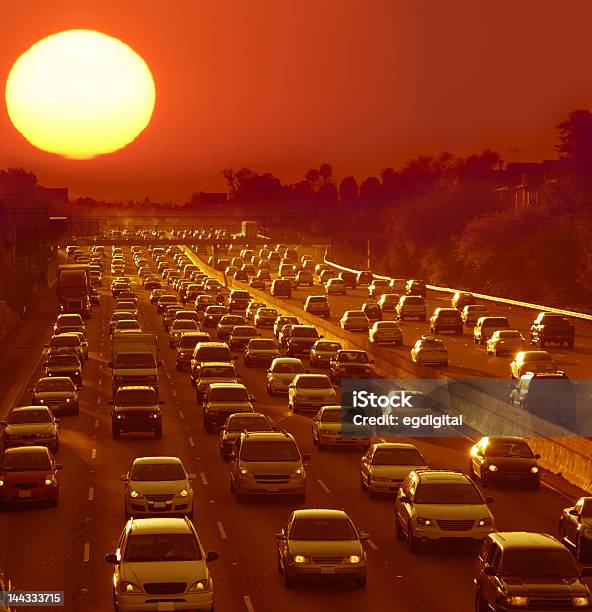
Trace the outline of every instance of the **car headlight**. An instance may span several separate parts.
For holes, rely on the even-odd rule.
[[[181,497],[186,497],[188,496],[188,492],[187,489],[183,489],[177,494]]]
[[[492,464],[487,468],[492,472],[494,472],[498,470],[497,466],[493,464]]]
[[[4,480],[0,479],[0,487],[3,487],[4,485]]]
[[[423,526],[428,527],[432,525],[433,523],[431,519],[426,518],[422,517],[418,517],[417,520],[417,525],[423,527]]]
[[[310,561],[309,557],[303,555],[299,555],[299,554],[293,557],[294,562],[297,563],[301,564],[304,563],[309,563]]]
[[[126,581],[122,581],[119,585],[119,593],[141,593],[143,592],[140,586],[139,586],[134,583]]]
[[[485,517],[487,518],[480,519],[478,522],[478,526],[481,527],[491,526],[492,524],[492,519],[489,517]]]
[[[131,490],[130,495],[131,497],[135,499],[144,497],[144,494],[135,490]]]
[[[44,403],[44,399],[39,399],[40,404],[41,403]]]
[[[291,475],[291,478],[302,478],[304,475],[304,469],[301,467],[297,468],[296,468]]]
[[[587,596],[577,596],[572,598],[572,605],[575,607],[582,607],[589,606],[590,602],[590,598]]]
[[[359,555],[351,555],[347,557],[345,557],[345,562],[355,564],[360,562],[361,558]]]
[[[47,475],[44,480],[44,484],[48,486],[53,484],[55,483],[55,479],[53,475],[49,474],[51,475]]]
[[[534,466],[530,468],[531,473],[536,474],[539,472],[539,468],[536,466]]]
[[[70,398],[66,398],[66,403],[70,403],[71,399],[70,401]]]
[[[505,605],[512,607],[528,607],[528,597],[524,596],[507,596],[503,598]]]
[[[188,590],[188,592],[201,592],[209,590],[210,586],[210,580],[208,579],[204,579],[197,581],[190,586]]]
[[[243,467],[241,467],[239,471],[240,471],[240,475],[243,477],[247,477],[251,478],[253,477],[250,471],[247,469]]]

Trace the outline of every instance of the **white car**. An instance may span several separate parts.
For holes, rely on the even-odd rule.
[[[164,514],[169,515],[175,514],[193,517],[194,503],[194,495],[190,481],[196,478],[195,474],[188,474],[179,458],[175,457],[141,457],[134,460],[130,470],[120,477],[125,486],[124,495],[124,510],[126,518]]]
[[[190,319],[176,319],[169,328],[169,346],[173,348],[177,346],[181,337],[184,333],[200,331],[197,322]]]
[[[294,413],[307,410],[317,410],[322,406],[335,404],[337,399],[336,393],[328,376],[323,374],[305,374],[297,374],[289,385],[288,392],[289,409]]]
[[[490,498],[484,499],[480,491],[466,474],[454,471],[438,470],[413,470],[402,484],[398,491],[395,504],[395,535],[398,540],[406,540],[409,552],[416,553],[421,544],[440,540],[451,541],[455,539],[462,541],[466,540],[481,541],[495,529],[494,517],[489,509]]]
[[[373,324],[369,331],[369,341],[377,344],[382,343],[402,345],[403,343],[403,334],[397,322],[393,320],[389,320],[385,321],[378,321]]]
[[[524,351],[517,353],[510,365],[511,377],[517,379],[527,372],[540,373],[549,373],[556,372],[558,368],[557,364],[553,359],[550,353],[545,350],[535,350],[533,351]]]
[[[323,406],[312,420],[312,443],[321,451],[328,446],[350,446],[366,448],[370,445],[372,433],[369,428],[359,425],[355,425],[349,422],[340,405],[333,406]]]
[[[113,566],[113,600],[115,608],[118,612],[173,610],[214,610],[214,586],[207,564],[218,559],[218,552],[205,552],[193,525],[188,518],[132,518],[126,524],[118,541],[116,552],[105,555],[105,560]]]
[[[414,363],[421,364],[432,364],[439,365],[444,367],[448,365],[448,356],[447,349],[443,341],[437,338],[430,336],[422,336],[411,349],[411,358]]]
[[[342,329],[350,331],[368,331],[369,327],[369,321],[367,315],[361,310],[349,310],[344,313],[340,320],[340,325]]]
[[[136,319],[125,319],[117,321],[117,322],[113,330],[113,336],[117,336],[123,332],[132,331],[141,331],[141,327],[139,323]]]
[[[303,363],[299,358],[285,357],[280,357],[274,359],[267,371],[267,394],[272,395],[279,393],[288,393],[289,386],[296,375],[305,373],[305,369]]]

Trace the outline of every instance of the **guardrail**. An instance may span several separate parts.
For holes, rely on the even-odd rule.
[[[555,308],[538,304],[527,303],[511,299],[477,293],[470,291],[472,295],[481,300],[494,302],[539,311],[543,311],[574,318],[585,321],[592,321],[592,315],[583,313]],[[360,270],[349,268],[328,260],[325,253],[323,260],[325,264],[329,265],[341,271],[353,272],[357,274]],[[430,285],[426,285],[429,290],[446,293],[464,292],[464,290]],[[376,278],[390,281],[392,277],[374,274]]]

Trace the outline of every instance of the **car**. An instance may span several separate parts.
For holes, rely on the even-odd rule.
[[[138,385],[138,386],[127,385],[118,387],[114,394],[114,399],[107,402],[112,406],[111,413],[112,437],[116,440],[120,439],[121,433],[138,432],[153,432],[156,439],[162,439],[162,418],[160,406],[165,402],[159,399],[155,387]]]
[[[310,364],[314,367],[327,367],[330,365],[330,361],[338,354],[336,353],[344,347],[338,342],[319,339],[313,345],[310,350]]]
[[[427,287],[425,281],[421,280],[412,279],[407,281],[406,290],[407,295],[414,296],[420,296],[425,298],[427,294]]]
[[[397,322],[393,320],[386,320],[384,321],[378,321],[373,324],[369,331],[369,341],[375,344],[384,344],[403,345],[403,334],[401,329]]]
[[[537,350],[533,351],[522,351],[516,354],[514,359],[510,364],[511,377],[516,380],[528,372],[537,373],[552,373],[558,371],[558,366],[550,354],[545,350]]]
[[[343,330],[350,331],[363,331],[368,332],[369,326],[369,320],[365,313],[361,310],[346,310],[340,320],[340,325]]]
[[[300,354],[308,354],[311,348],[320,337],[315,327],[311,325],[292,325],[289,331],[289,335],[286,339],[285,345],[287,349],[287,356],[294,356]]]
[[[526,341],[519,331],[514,329],[495,330],[486,343],[486,349],[487,353],[496,356],[503,354],[515,354],[519,352],[524,348]]]
[[[356,273],[349,271],[343,271],[339,273],[338,278],[342,280],[347,288],[356,289],[357,285],[357,278]]]
[[[487,436],[481,438],[471,449],[470,453],[468,474],[473,478],[478,478],[484,488],[494,482],[523,483],[532,488],[538,489],[540,485],[540,468],[538,462],[540,455],[533,453],[525,438],[516,436]]]
[[[451,307],[459,311],[463,311],[466,306],[472,305],[476,305],[476,299],[474,295],[468,292],[464,292],[460,291],[455,293],[451,300]]]
[[[32,446],[7,448],[0,460],[0,504],[42,502],[46,502],[51,506],[57,506],[59,498],[59,483],[58,472],[63,469],[62,465],[56,462],[54,457],[50,450],[44,446]]]
[[[235,326],[239,326],[246,325],[247,322],[244,316],[238,315],[227,314],[222,317],[217,325],[217,335],[220,340],[228,340],[232,331]]]
[[[191,381],[195,386],[199,370],[202,364],[207,363],[225,363],[233,365],[234,359],[227,344],[223,342],[200,341],[195,347],[191,361],[190,370]]]
[[[387,279],[382,279],[374,278],[368,286],[368,293],[369,297],[374,298],[378,298],[382,295],[390,291],[389,282]]]
[[[245,313],[246,320],[250,322],[254,322],[254,319],[259,308],[266,308],[266,303],[253,301],[248,304]]]
[[[41,364],[45,367],[45,377],[68,376],[77,387],[82,387],[82,364],[77,353],[54,353],[48,355],[47,361],[45,361]]]
[[[203,402],[203,418],[204,428],[207,433],[213,432],[214,428],[219,428],[225,423],[227,418],[230,414],[244,412],[255,412],[252,405],[256,398],[249,393],[247,389],[243,384],[236,382],[211,382],[204,391]]]
[[[484,316],[489,316],[489,309],[484,305],[476,304],[474,305],[468,305],[464,307],[461,313],[461,317],[465,325],[470,327],[474,327],[479,319]]]
[[[489,498],[484,499],[479,490],[467,475],[461,472],[450,470],[430,470],[423,469],[411,471],[398,490],[395,503],[395,539],[406,540],[409,552],[413,554],[417,553],[422,545],[440,540],[451,542],[467,541],[480,542],[496,528],[494,518],[488,506],[493,500]]]
[[[212,383],[233,383],[238,382],[239,378],[234,366],[234,362],[203,362],[196,368],[195,373],[196,400],[198,404],[202,403],[207,390]]]
[[[329,319],[330,317],[330,307],[328,299],[326,295],[311,295],[306,297],[304,304],[304,310],[305,312]]]
[[[373,282],[374,276],[371,271],[358,271],[356,279],[356,286],[368,286]]]
[[[337,278],[337,271],[333,269],[325,269],[320,272],[319,277],[320,284],[326,285],[326,284],[329,280],[333,278]]]
[[[132,314],[132,318],[138,319],[139,313],[137,306],[133,301],[129,300],[118,300],[114,308],[114,312],[121,311],[126,311]]]
[[[292,413],[310,410],[316,411],[321,407],[325,405],[334,405],[337,399],[337,395],[328,376],[324,374],[305,374],[297,374],[289,385],[288,390],[288,398],[289,408]]]
[[[196,322],[189,319],[175,319],[172,323],[169,329],[169,347],[176,347],[178,344],[183,334],[190,332],[195,332],[200,331]]]
[[[91,287],[89,291],[90,299],[92,306],[96,306],[100,305],[101,301],[101,294],[93,287]]]
[[[284,315],[279,315],[275,320],[273,327],[273,333],[276,340],[280,339],[279,338],[279,334],[283,326],[287,324],[299,324],[300,322],[298,318],[294,316]]]
[[[588,561],[592,560],[592,497],[591,496],[581,497],[571,506],[564,508],[560,517],[559,526],[560,540],[566,545],[573,548],[575,552],[576,559],[580,561]]]
[[[257,309],[254,319],[254,323],[255,327],[272,327],[279,316],[277,310],[274,308],[261,307]]]
[[[243,431],[272,431],[271,425],[267,417],[261,413],[254,413],[239,413],[231,414],[227,419],[219,434],[219,447],[221,456],[224,460],[228,460],[235,443]]]
[[[160,315],[165,311],[166,307],[170,305],[175,305],[179,303],[178,298],[175,294],[166,293],[158,298],[156,302],[157,307],[157,311]]]
[[[256,365],[260,365],[269,366],[275,358],[280,357],[280,353],[277,346],[276,341],[270,338],[252,338],[249,341],[244,350],[244,362],[245,366],[250,367]]]
[[[411,359],[414,363],[421,364],[435,364],[444,367],[448,366],[448,354],[447,349],[443,341],[432,336],[424,335],[417,340],[411,350]]]
[[[368,379],[373,377],[373,360],[370,360],[367,352],[363,350],[344,349],[340,349],[332,359],[329,364],[330,372],[330,380],[335,383],[339,382],[343,379]]]
[[[537,315],[530,328],[530,343],[538,346],[542,349],[549,343],[555,343],[561,345],[565,344],[569,348],[573,348],[575,335],[575,327],[564,315],[547,312],[542,312]]]
[[[200,314],[193,310],[178,310],[175,314],[174,322],[182,320],[189,320],[194,322],[198,324],[200,320]]]
[[[292,281],[288,278],[283,278],[277,279],[277,278],[272,281],[271,288],[271,295],[275,297],[279,297],[289,299],[291,299],[292,295],[292,289],[293,285]]]
[[[163,326],[164,330],[168,332],[170,327],[174,321],[178,312],[180,312],[184,308],[179,304],[167,307],[163,315]]]
[[[379,298],[378,302],[378,306],[380,310],[381,314],[380,319],[395,319],[397,315],[397,305],[399,302],[401,296],[399,294],[389,293],[383,293]]]
[[[434,311],[430,318],[430,330],[432,334],[437,334],[443,331],[452,331],[458,335],[463,335],[463,322],[460,313],[456,308],[449,308],[437,307]]]
[[[113,605],[120,612],[130,612],[140,609],[153,611],[171,609],[171,605],[163,605],[163,598],[177,610],[214,610],[214,584],[207,565],[219,558],[217,552],[205,552],[193,524],[187,517],[130,518],[118,539],[117,552],[105,555],[106,561],[113,566]]]
[[[304,462],[310,459],[310,455],[301,453],[293,436],[285,431],[253,431],[242,432],[236,441],[230,456],[230,489],[237,501],[241,501],[245,496],[266,495],[294,496],[303,503],[306,495],[306,476]]]
[[[58,451],[59,443],[58,422],[49,407],[37,405],[38,406],[25,406],[13,408],[4,421],[0,421],[3,427],[2,440],[4,448],[34,445],[35,446],[46,446],[54,453]]]
[[[377,303],[371,302],[367,302],[362,305],[361,309],[368,319],[370,327],[376,322],[381,321],[383,317],[380,307]]]
[[[478,319],[473,331],[473,339],[475,343],[482,344],[486,344],[487,341],[495,331],[505,329],[512,329],[506,317],[500,316],[483,316]]]
[[[70,377],[65,376],[57,377],[43,377],[38,380],[35,386],[29,389],[31,396],[31,404],[45,406],[50,409],[52,414],[56,414],[62,412],[73,414],[79,414],[79,396],[77,388]]]
[[[407,283],[407,279],[391,279],[389,282],[389,289],[395,294],[401,295],[406,293]]]
[[[290,385],[296,375],[305,373],[304,365],[300,359],[291,357],[277,357],[272,362],[266,373],[266,380],[267,394],[272,395],[279,393],[287,393]]]
[[[84,351],[81,340],[75,333],[70,332],[52,336],[48,344],[44,345],[49,349],[49,354],[53,355],[58,354],[75,354],[79,359],[81,364],[84,364]]]
[[[232,351],[244,351],[244,350],[251,339],[260,336],[261,334],[253,325],[236,325],[233,329],[230,335],[228,343],[229,346]]]
[[[223,317],[228,314],[228,310],[225,306],[217,305],[209,305],[204,312],[203,321],[203,327],[216,327]]]
[[[119,321],[128,320],[134,320],[133,312],[123,311],[117,311],[113,312],[109,321],[109,334],[112,335],[114,329]]]
[[[342,279],[334,277],[329,279],[325,284],[326,295],[336,295],[334,294],[345,296],[346,294],[346,287],[345,283]]]
[[[233,289],[230,294],[228,304],[228,309],[230,313],[237,312],[245,312],[248,306],[251,301],[251,295],[247,290],[243,290]]]
[[[418,295],[403,295],[399,300],[396,307],[396,315],[397,319],[402,321],[407,319],[414,318],[420,321],[426,321],[427,319],[426,305],[423,297]]]
[[[207,332],[195,331],[182,332],[177,342],[176,359],[176,369],[180,371],[186,371],[190,370],[192,356],[195,348],[199,342],[204,342],[211,341],[211,338]]]
[[[591,609],[592,595],[582,579],[592,575],[592,568],[578,569],[569,552],[557,539],[547,534],[523,532],[491,532],[486,536],[479,551],[474,572],[475,596],[475,611],[530,609],[540,610],[575,609],[587,610]]]
[[[54,334],[59,334],[61,329],[66,328],[74,328],[78,329],[83,332],[85,331],[85,324],[80,314],[59,314],[54,325]]]
[[[124,485],[124,513],[127,521],[132,515],[136,518],[144,516],[181,515],[193,518],[194,506],[194,493],[190,481],[196,478],[195,474],[188,474],[181,460],[176,457],[160,456],[136,457],[127,473],[122,475],[121,479]]]
[[[370,444],[372,433],[369,428],[358,425],[354,425],[345,418],[341,405],[328,405],[322,407],[317,413],[312,420],[312,443],[321,451],[330,446],[344,446],[367,449]]]
[[[364,588],[366,584],[367,567],[366,554],[362,542],[369,538],[368,534],[358,530],[344,510],[324,509],[300,509],[292,512],[285,526],[276,536],[278,555],[278,568],[282,575],[284,586],[290,587],[298,581],[317,583],[322,580],[349,582],[359,588]]]
[[[413,444],[388,442],[379,442],[371,445],[361,459],[360,468],[360,486],[363,491],[368,491],[371,498],[378,494],[394,494],[412,471],[427,468],[427,463],[417,448]]]
[[[312,287],[314,283],[313,273],[309,270],[300,270],[296,275],[296,283],[297,287],[306,285]]]
[[[141,327],[139,323],[136,319],[123,319],[116,322],[115,326],[113,329],[112,336],[114,337],[126,332],[132,331],[141,332]]]

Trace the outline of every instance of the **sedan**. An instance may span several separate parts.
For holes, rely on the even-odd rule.
[[[369,322],[368,318],[364,312],[360,310],[349,310],[344,313],[340,320],[340,325],[342,329],[350,331],[363,331],[367,332],[369,328]]]
[[[79,410],[79,394],[76,386],[69,377],[64,376],[60,377],[44,377],[39,380],[34,388],[29,389],[32,397],[30,402],[34,405],[42,405],[47,407],[51,410],[52,414],[62,411],[68,412],[72,414],[78,414]]]
[[[378,344],[383,343],[388,344],[403,345],[403,336],[402,331],[397,322],[389,320],[387,321],[376,321],[369,331],[369,341]]]
[[[581,561],[585,561],[592,560],[592,497],[580,497],[573,506],[564,509],[560,518],[559,528],[560,538],[563,543],[573,548],[577,559]]]
[[[539,373],[557,372],[558,368],[556,363],[548,352],[543,349],[538,351],[525,351],[517,353],[510,365],[511,374],[512,378],[519,378],[524,374],[528,372]]]
[[[244,364],[248,367],[255,365],[262,365],[269,366],[275,358],[281,357],[275,340],[262,338],[254,338],[249,340],[244,352]]]
[[[486,344],[487,353],[496,356],[503,354],[516,354],[524,348],[525,344],[525,340],[518,330],[507,330],[502,330],[494,331],[491,337],[487,339]]]
[[[27,406],[15,408],[11,411],[5,421],[0,421],[0,425],[4,425],[3,436],[4,448],[19,446],[45,446],[55,452],[59,449],[58,423],[50,409],[44,406]]]
[[[444,367],[448,365],[448,356],[447,349],[443,341],[429,336],[422,336],[411,349],[411,358],[414,363],[421,364],[434,364]]]

